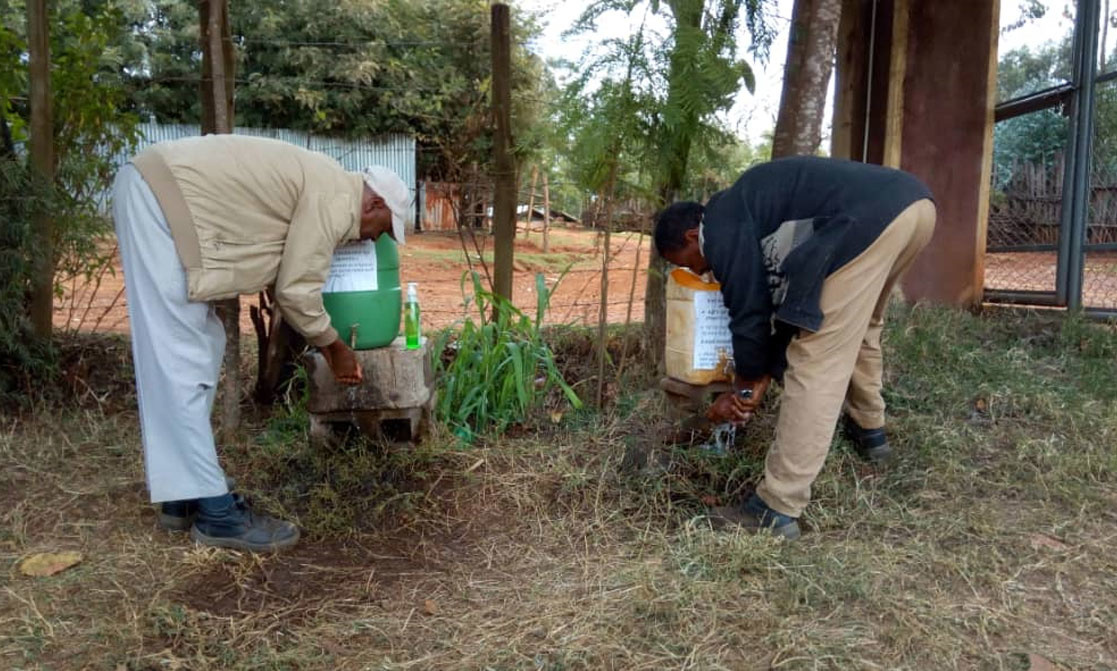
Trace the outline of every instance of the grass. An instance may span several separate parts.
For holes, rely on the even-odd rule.
[[[758,477],[775,418],[769,410],[747,429],[731,457],[720,457],[667,440],[673,432],[659,396],[632,382],[618,386],[610,410],[569,412],[555,425],[549,418],[465,448],[441,430],[417,450],[399,450],[358,442],[323,453],[307,446],[298,402],[271,416],[257,415],[238,439],[222,447],[227,468],[261,504],[299,520],[306,540],[289,554],[258,557],[194,548],[182,537],[158,531],[144,497],[133,400],[119,383],[127,367],[113,354],[114,375],[90,380],[90,390],[4,419],[0,450],[0,667],[16,669],[875,669],[1026,669],[1035,654],[1065,669],[1117,669],[1117,411],[1117,333],[1082,321],[1005,310],[978,316],[918,306],[893,310],[885,342],[891,430],[898,457],[887,469],[864,466],[839,439],[817,484],[799,544],[709,531],[699,517],[706,503],[731,500]],[[52,578],[22,578],[17,561],[34,551],[80,549],[84,563]],[[576,334],[554,332],[556,361],[576,382],[586,345]]]

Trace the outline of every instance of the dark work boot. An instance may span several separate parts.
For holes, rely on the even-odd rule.
[[[188,531],[191,527],[197,513],[197,499],[161,502],[158,507],[158,523],[160,527],[169,531]],[[235,488],[236,482],[234,478],[226,476],[225,480],[227,488],[230,492]]]
[[[711,510],[708,516],[713,528],[717,530],[732,530],[737,528],[753,533],[767,532],[791,541],[799,538],[801,534],[797,519],[772,510],[757,494],[753,493],[741,505],[716,507]]]
[[[853,444],[856,452],[864,460],[872,464],[880,464],[886,462],[892,454],[892,449],[888,443],[884,428],[864,429],[847,414],[844,418],[844,434]]]
[[[191,536],[198,544],[255,552],[269,552],[291,547],[297,543],[300,533],[294,524],[268,516],[255,513],[243,498],[238,495],[226,495],[198,500],[198,512],[191,530]]]

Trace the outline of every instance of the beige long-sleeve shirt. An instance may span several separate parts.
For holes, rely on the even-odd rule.
[[[347,172],[331,158],[281,141],[234,135],[210,135],[158,143],[131,160],[153,191],[167,219],[180,259],[187,272],[188,298],[192,301],[209,301],[258,292],[274,284],[277,303],[285,319],[314,346],[327,345],[337,337],[323,306],[321,293],[336,246],[359,237],[360,211],[364,185],[360,174]]]

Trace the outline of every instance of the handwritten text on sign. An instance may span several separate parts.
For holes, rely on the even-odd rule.
[[[717,368],[720,358],[719,354],[724,351],[727,357],[732,357],[732,341],[729,326],[729,315],[719,291],[695,291],[694,296],[694,326],[693,369],[698,370],[711,370]]]
[[[364,240],[350,243],[340,246],[335,250],[327,280],[323,288],[323,293],[374,291],[378,289],[376,247],[372,240]]]

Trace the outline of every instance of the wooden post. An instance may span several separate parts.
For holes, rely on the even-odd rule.
[[[611,238],[612,195],[606,205],[606,217],[603,223],[604,231],[604,247],[602,251],[600,313],[599,311],[598,340],[598,375],[596,397],[596,404],[598,408],[604,407],[604,399],[606,363],[608,357],[607,344],[608,299],[609,269]]]
[[[544,212],[543,235],[543,253],[549,253],[549,238],[550,216],[549,182],[548,177],[548,171],[543,171],[543,190]]]
[[[30,95],[30,151],[32,178],[43,187],[42,192],[53,185],[55,171],[52,102],[50,75],[49,28],[46,0],[27,0]],[[53,222],[46,207],[40,203],[34,209],[32,248],[36,252],[29,307],[29,314],[35,336],[44,340],[49,339],[52,332],[54,257],[53,244]]]
[[[999,0],[944,0],[932,3],[896,0],[892,24],[893,32],[902,29],[903,35],[894,35],[884,47],[877,43],[878,53],[889,53],[893,63],[904,57],[903,67],[889,67],[887,122],[876,127],[901,134],[902,138],[886,138],[883,163],[895,163],[899,154],[898,167],[922,178],[936,197],[937,221],[932,240],[916,259],[902,281],[903,295],[910,301],[922,300],[971,307],[980,307],[983,297],[985,242],[990,182],[995,98]],[[1083,3],[1079,6],[1096,13],[1097,3]],[[952,63],[969,62],[973,67],[951,68]],[[1097,25],[1085,33],[1097,37]],[[1092,53],[1080,64],[1094,63]],[[902,106],[902,114],[893,111],[892,106]]]
[[[532,165],[532,172],[531,185],[529,194],[526,223],[525,228],[525,239],[530,238],[531,225],[536,187],[538,176],[538,165]]]
[[[514,164],[510,149],[512,144],[510,120],[511,96],[511,72],[510,17],[508,5],[498,3],[491,6],[492,100],[495,125],[494,136],[494,167],[493,172],[494,186],[493,226],[494,240],[494,293],[511,302],[513,297],[513,242],[515,234],[516,177]]]
[[[870,9],[868,16],[863,12],[861,0],[843,0],[838,30],[835,64],[833,76],[835,81],[830,153],[832,157],[867,162],[867,157],[862,154],[864,123],[858,123],[865,117],[868,94],[867,80],[870,60],[869,49],[875,18]]]
[[[602,226],[604,233],[604,243],[602,251],[602,262],[601,293],[598,335],[598,372],[596,404],[599,408],[603,407],[605,386],[604,378],[608,354],[607,347],[608,295],[612,219],[616,192],[615,188],[619,162],[617,158],[620,146],[615,146],[610,154],[611,165],[604,194],[605,202]]]
[[[891,53],[889,63],[887,111],[885,130],[883,165],[900,169],[902,160],[902,142],[904,122],[904,86],[906,77],[909,29],[909,0],[894,0],[893,5]]]
[[[203,57],[202,96],[202,134],[231,133],[233,129],[233,71],[234,63],[227,0],[200,0],[200,38]],[[238,429],[240,421],[240,403],[242,388],[240,369],[240,297],[219,302],[217,306],[226,334],[225,366],[225,385],[222,408],[221,433],[226,441]]]

